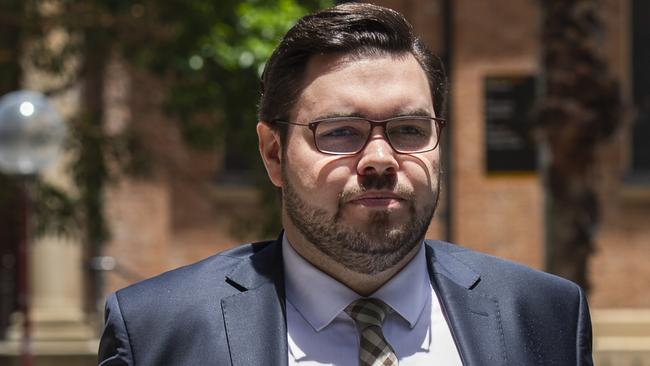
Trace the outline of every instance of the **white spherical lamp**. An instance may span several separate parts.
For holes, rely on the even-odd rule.
[[[0,170],[8,174],[29,175],[38,174],[58,157],[62,149],[62,144],[66,134],[66,127],[56,109],[52,106],[44,95],[31,91],[17,91],[4,95],[0,100]]]

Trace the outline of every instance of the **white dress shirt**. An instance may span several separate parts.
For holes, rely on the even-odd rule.
[[[349,304],[362,296],[316,268],[304,259],[291,247],[285,236],[283,240],[283,254],[286,294],[288,353],[289,365],[308,366],[325,365],[358,366],[359,337],[354,321],[343,311]],[[395,311],[386,317],[383,328],[385,338],[395,351],[400,366],[421,365],[455,366],[462,365],[459,354],[429,278],[424,244],[421,244],[419,252],[407,266],[369,297],[381,299]]]

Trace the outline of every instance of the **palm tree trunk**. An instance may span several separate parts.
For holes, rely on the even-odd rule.
[[[537,121],[541,139],[542,163],[546,200],[546,245],[545,270],[572,280],[588,290],[589,256],[593,253],[595,236],[599,221],[599,204],[597,192],[599,180],[595,174],[596,152],[601,142],[613,134],[621,121],[618,85],[609,75],[604,57],[600,53],[600,41],[598,37],[603,31],[603,25],[598,13],[599,2],[595,0],[546,0],[541,2],[544,14],[542,38],[542,88]]]

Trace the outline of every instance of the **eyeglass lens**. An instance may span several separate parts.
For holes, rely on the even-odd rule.
[[[321,121],[315,131],[315,141],[318,148],[322,151],[336,153],[356,153],[363,148],[371,132],[371,122],[357,119],[350,120]],[[385,133],[390,144],[396,151],[406,153],[424,151],[432,148],[437,144],[438,134],[434,120],[428,119],[397,119],[386,122]]]

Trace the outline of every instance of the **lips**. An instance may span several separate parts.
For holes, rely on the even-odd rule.
[[[374,206],[383,207],[387,206],[396,205],[404,201],[405,199],[399,195],[391,192],[365,192],[355,196],[348,200],[347,203],[362,205],[367,206]]]

